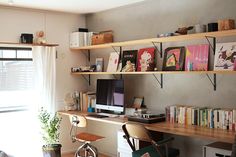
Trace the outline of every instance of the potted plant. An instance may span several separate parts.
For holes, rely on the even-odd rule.
[[[43,154],[44,157],[61,157],[61,145],[59,142],[59,130],[60,126],[61,118],[59,118],[57,114],[52,115],[45,110],[41,109],[39,116],[38,115],[41,124],[42,134],[42,138],[45,144],[42,146]]]

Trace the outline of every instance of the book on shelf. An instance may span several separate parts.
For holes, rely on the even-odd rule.
[[[203,127],[212,128],[217,128],[225,130],[235,131],[236,129],[236,109],[222,109],[218,108],[198,107],[194,107],[182,105],[171,105],[173,106],[168,106],[166,110],[166,121],[172,123],[176,123],[184,125],[195,125]]]
[[[135,72],[136,70],[137,54],[137,50],[126,50],[128,51],[123,51],[122,66],[122,72]]]
[[[184,69],[185,53],[185,47],[170,47],[166,49],[165,50],[163,62],[163,71],[182,71]]]
[[[203,44],[201,45],[190,45],[186,47],[185,65],[185,71],[207,71],[208,69],[208,65],[209,49],[209,45],[207,44]]]
[[[120,54],[119,52],[111,52],[109,57],[107,69],[107,72],[116,72],[118,67]]]
[[[236,42],[232,42],[228,43],[217,43],[216,46],[215,56],[214,65],[214,69],[215,71],[220,70],[226,70],[231,71],[236,70]]]
[[[87,111],[89,107],[94,107],[95,102],[96,98],[96,93],[94,92],[87,91],[89,92],[80,92],[80,111],[84,112],[88,112]]]
[[[103,58],[96,58],[96,71],[98,72],[102,72],[103,70],[104,65],[104,61]]]
[[[150,71],[154,71],[155,65],[155,48],[151,47],[152,48],[145,48],[139,49],[138,53],[137,66],[137,71],[143,71],[141,72]]]

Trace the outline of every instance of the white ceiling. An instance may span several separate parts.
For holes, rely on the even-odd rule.
[[[49,10],[65,12],[78,13],[84,14],[85,13],[93,13],[110,9],[135,3],[140,2],[145,0],[0,0],[0,5],[5,5],[9,6],[20,7],[38,9]]]

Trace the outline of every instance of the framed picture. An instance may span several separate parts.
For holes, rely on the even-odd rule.
[[[217,43],[216,46],[216,50],[214,64],[214,69],[215,71],[220,70],[226,70],[231,71],[236,70],[236,42],[233,42],[229,43]]]
[[[143,71],[141,72],[150,71],[154,71],[155,65],[155,48],[151,47],[152,48],[144,48],[139,50],[138,53],[137,69],[137,71]]]
[[[170,47],[165,50],[165,52],[163,62],[163,71],[182,71],[184,68],[185,52],[185,48],[183,47]]]
[[[186,51],[185,66],[185,71],[206,71],[208,70],[209,46],[208,44],[203,44],[199,45],[190,45],[186,47]]]
[[[96,58],[96,71],[98,72],[102,72],[103,70],[103,62],[104,64],[103,58]]]
[[[144,101],[144,97],[134,97],[133,106],[131,107],[137,108],[141,108],[142,104],[143,106]]]

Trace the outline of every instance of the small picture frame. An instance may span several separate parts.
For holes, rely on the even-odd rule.
[[[184,69],[185,52],[185,47],[170,47],[165,50],[165,51],[163,63],[163,71],[183,71]]]
[[[98,72],[102,72],[103,70],[103,62],[104,64],[103,58],[96,58],[96,71]]]
[[[133,106],[131,107],[136,108],[141,108],[142,105],[143,107],[144,101],[144,97],[134,97]]]

